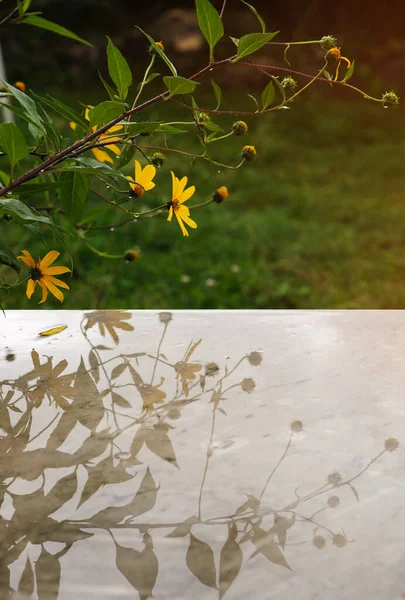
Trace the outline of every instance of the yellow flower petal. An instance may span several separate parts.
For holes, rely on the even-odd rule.
[[[69,122],[69,124],[72,130],[75,130],[77,126],[78,125],[74,122],[73,121]]]
[[[187,184],[188,179],[185,175],[179,182],[178,188],[177,191],[177,198],[179,198],[183,192],[184,189]]]
[[[58,286],[68,290],[70,289],[68,285],[63,281],[50,275],[46,275],[43,279],[44,279],[45,283],[50,282],[56,286]]]
[[[173,171],[171,171],[172,179],[172,200],[177,198],[177,193],[179,181],[177,177],[174,175]]]
[[[184,215],[184,216],[182,215],[181,217],[186,224],[190,226],[190,227],[194,229],[197,228],[197,224],[191,219],[188,216]]]
[[[41,270],[44,276],[45,275],[58,275],[72,271],[69,268],[61,266],[55,266],[53,267],[49,267]]]
[[[188,232],[184,225],[181,217],[178,212],[179,211],[175,211],[175,215],[177,219],[181,229],[183,236],[189,236]]]
[[[136,181],[139,183],[146,189],[152,189],[155,185],[152,181],[156,174],[156,168],[152,165],[149,164],[143,168],[141,175],[141,181]]]
[[[49,252],[45,255],[45,256],[39,263],[39,267],[41,270],[48,267],[57,259],[60,254],[60,253],[54,250],[53,250]]]
[[[140,162],[137,160],[134,161],[135,167],[135,181],[138,182],[140,177],[141,177],[142,169]]]
[[[90,120],[89,115],[89,111],[93,108],[92,106],[88,106],[87,108],[86,106],[85,113],[85,119],[89,121]]]
[[[173,214],[173,208],[174,207],[170,206],[169,211],[168,219],[166,220],[170,221],[172,220]]]
[[[26,294],[28,299],[30,299],[32,296],[34,292],[36,283],[34,280],[30,279],[29,280],[27,284]]]
[[[117,125],[113,126],[107,130],[107,133],[113,133],[122,129],[123,129],[123,125]]]
[[[184,203],[185,202],[194,194],[195,190],[195,186],[191,186],[185,190],[179,195],[178,200],[180,203]]]
[[[45,285],[43,281],[39,280],[38,282],[39,284],[42,289],[42,297],[40,302],[38,303],[42,303],[45,302],[47,298],[48,292]]]
[[[114,144],[109,145],[104,147],[106,148],[114,153],[118,156],[120,156],[121,152],[120,148]]]
[[[44,278],[43,280],[38,283],[43,284],[44,284],[55,297],[62,302],[63,302],[64,298],[63,294],[48,278]],[[42,298],[41,303],[45,300],[43,299]]]
[[[97,148],[94,148],[91,150],[94,155],[98,161],[103,162],[108,162],[112,163],[114,162],[112,158],[103,150],[101,150]]]
[[[25,255],[23,256],[18,256],[17,258],[23,261],[28,267],[33,268],[35,267],[35,262],[29,252],[28,252],[24,250],[21,252]]]

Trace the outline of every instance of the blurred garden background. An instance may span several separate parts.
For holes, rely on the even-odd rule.
[[[135,262],[102,258],[73,236],[68,244],[75,266],[62,308],[234,309],[261,308],[405,308],[405,140],[405,118],[402,106],[386,109],[341,86],[318,82],[287,110],[243,118],[249,126],[248,136],[227,138],[213,149],[217,160],[236,165],[243,144],[253,144],[258,158],[236,171],[212,169],[207,162],[192,162],[180,154],[167,152],[164,167],[158,171],[159,195],[153,190],[137,201],[140,209],[154,206],[165,189],[170,199],[170,169],[197,187],[190,206],[209,199],[217,187],[226,186],[230,196],[221,204],[213,204],[191,212],[199,227],[184,239],[177,225],[162,215],[117,229],[94,232],[89,240],[99,251],[118,255],[133,247],[141,250]],[[107,98],[97,72],[106,77],[106,35],[110,36],[130,63],[135,81],[140,81],[149,59],[147,43],[134,26],[138,25],[162,43],[181,75],[189,76],[207,63],[207,48],[198,28],[193,1],[182,0],[70,0],[33,0],[32,10],[43,10],[43,16],[69,28],[92,44],[90,48],[46,31],[23,25],[2,28],[1,41],[8,82],[24,81],[29,89],[42,94],[48,93],[79,110],[79,101],[93,105]],[[405,41],[402,30],[405,9],[398,3],[305,0],[250,0],[264,17],[269,31],[281,30],[275,41],[318,39],[328,34],[335,35],[344,55],[357,61],[351,83],[378,97],[392,89],[403,96],[405,64]],[[223,109],[255,110],[248,93],[260,95],[268,79],[255,69],[236,65],[215,72],[215,79],[223,91]],[[0,222],[0,237],[18,254],[25,248],[36,258],[52,248],[62,252],[57,264],[69,265],[69,256],[51,230],[44,232],[45,245],[27,229],[12,230],[4,220]],[[258,30],[256,18],[240,1],[228,0],[224,18],[226,35],[238,36]],[[290,47],[288,56],[292,69],[314,75],[323,63],[323,51],[317,46]],[[23,285],[1,299],[3,309],[38,307],[39,292],[28,302]],[[146,113],[151,120],[184,120],[186,114],[171,103],[160,103]],[[256,53],[255,62],[289,67],[283,60],[283,48],[273,45]],[[171,147],[190,152],[201,151],[196,135],[170,137]],[[201,107],[216,107],[209,78],[205,78],[195,97]],[[121,219],[113,209],[98,217],[97,225],[113,224]],[[222,41],[215,57],[227,57],[233,50],[232,42]],[[161,136],[145,137],[144,146],[159,147],[165,142]],[[237,117],[217,117],[216,122],[227,132]],[[164,89],[157,78],[144,97]],[[59,302],[51,296],[41,308],[60,308]],[[0,4],[0,13],[6,14],[15,4],[6,0]],[[0,275],[10,280],[9,269],[0,265]],[[89,199],[93,211],[99,202],[95,196]],[[223,0],[212,0],[219,11]],[[40,196],[33,204],[39,207],[44,203]],[[167,75],[162,64],[157,71]],[[74,136],[67,126],[66,137]],[[125,173],[133,174],[132,164]]]

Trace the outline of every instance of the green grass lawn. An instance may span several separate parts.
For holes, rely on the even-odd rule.
[[[88,241],[100,251],[119,254],[130,248],[139,247],[142,255],[134,263],[100,258],[76,239],[67,242],[76,261],[73,278],[64,277],[71,287],[62,306],[66,309],[99,308],[197,309],[298,308],[405,308],[405,176],[403,159],[405,143],[401,136],[405,121],[402,109],[383,110],[381,106],[363,101],[350,102],[313,99],[310,103],[249,120],[249,134],[242,138],[232,137],[212,147],[216,160],[237,164],[242,144],[255,144],[259,157],[238,171],[212,170],[207,162],[189,163],[188,159],[167,151],[165,167],[157,173],[156,188],[141,199],[132,202],[132,207],[151,207],[167,199],[170,191],[170,169],[180,176],[187,175],[198,190],[189,202],[190,207],[209,198],[217,187],[225,184],[231,193],[225,202],[197,209],[191,215],[199,225],[184,239],[176,221],[167,222],[165,216],[141,220],[122,229],[94,233]],[[24,229],[13,230],[0,222],[0,236],[18,252],[23,248],[31,251],[34,256],[45,254],[44,245]],[[3,308],[35,308],[40,298],[39,290],[29,302],[21,286],[1,300]],[[178,149],[199,151],[199,145],[180,136],[172,136],[169,141]],[[62,251],[58,264],[68,264],[68,255],[49,231],[46,237],[47,246]],[[112,224],[125,217],[110,211],[99,224]],[[60,308],[59,302],[50,296],[42,308]],[[158,145],[162,140],[144,137],[144,144]],[[8,276],[8,269],[0,267],[0,275]],[[159,118],[158,113],[150,112],[151,119]]]

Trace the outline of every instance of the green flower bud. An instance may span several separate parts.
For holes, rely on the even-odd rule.
[[[296,81],[291,77],[285,77],[281,82],[282,87],[286,89],[294,90],[297,86],[298,85]]]
[[[334,36],[330,35],[326,35],[325,37],[324,35],[320,41],[320,45],[323,50],[327,51],[337,46],[337,38]]]
[[[164,162],[166,158],[165,155],[159,152],[154,152],[150,158],[151,163],[155,166],[155,167],[160,168],[162,167]]]
[[[390,92],[386,92],[382,95],[382,99],[384,108],[386,108],[389,106],[397,106],[399,103],[399,98],[396,94],[395,92],[391,91]]]

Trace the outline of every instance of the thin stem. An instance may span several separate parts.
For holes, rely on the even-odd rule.
[[[222,20],[224,12],[226,6],[227,0],[223,0],[223,2],[220,14],[220,17]]]
[[[157,366],[159,355],[160,357],[160,351],[166,332],[168,326],[168,322],[164,324],[164,329],[161,337],[159,343],[157,350],[157,355],[154,364],[150,385],[153,385],[153,382]]]
[[[210,204],[213,202],[213,199],[211,199],[205,202],[190,206],[187,208],[192,209],[197,208],[209,205]]]
[[[308,83],[289,98],[286,100],[285,104],[292,102],[296,97],[304,91],[310,86],[321,76],[323,72],[326,68],[328,63],[327,64],[327,60],[324,65],[320,70],[316,76],[311,79]]]
[[[132,109],[134,109],[141,94],[145,85],[147,78],[155,60],[155,54],[153,53],[149,64],[146,70],[138,92],[134,100],[132,107]]]
[[[0,21],[0,27],[1,27],[7,23],[12,19],[18,14],[18,7],[16,7],[5,17]]]
[[[291,444],[292,440],[293,433],[291,431],[288,443],[281,457],[274,467],[270,474],[262,491],[259,497],[259,501],[261,501],[269,483],[274,474],[286,456]]]
[[[123,254],[117,255],[111,255],[107,253],[100,251],[94,247],[89,243],[85,237],[80,238],[91,251],[99,256],[111,259],[121,259],[123,258]]]
[[[216,413],[216,409],[213,407],[213,414],[211,430],[210,437],[210,441],[207,450],[205,467],[201,484],[200,488],[198,504],[198,518],[201,519],[201,512],[202,498],[203,490],[208,470],[209,462],[211,456],[212,450],[212,444],[215,426]]]

